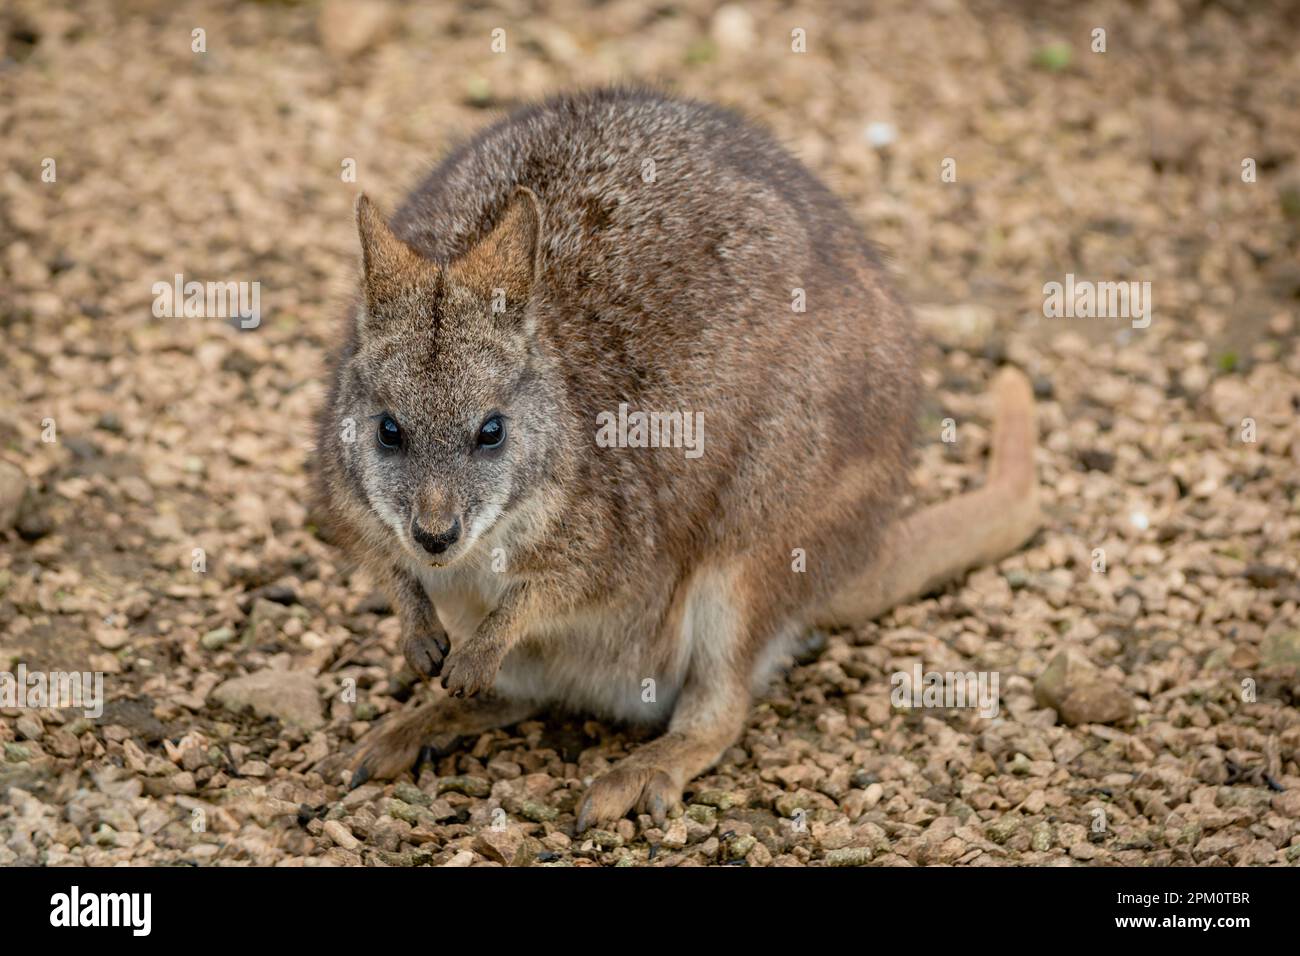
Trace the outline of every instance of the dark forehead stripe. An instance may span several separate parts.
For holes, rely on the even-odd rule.
[[[362,336],[368,349],[373,352],[399,347],[413,339],[425,340],[434,348],[441,329],[446,297],[446,278],[440,269],[432,279],[404,287],[392,294],[375,300],[368,297],[363,307],[367,312],[359,324],[363,328]]]

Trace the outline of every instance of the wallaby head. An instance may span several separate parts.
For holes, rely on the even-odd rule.
[[[428,259],[395,235],[372,203],[364,195],[356,204],[364,271],[352,339],[341,366],[333,401],[335,420],[355,422],[354,440],[334,435],[342,468],[336,475],[355,502],[373,513],[418,563],[447,566],[466,555],[533,490],[559,454],[555,412],[559,396],[531,308],[538,261],[542,216],[534,193],[521,188],[513,194],[491,231],[461,256],[447,263]]]

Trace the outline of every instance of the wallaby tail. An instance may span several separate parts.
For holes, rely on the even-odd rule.
[[[1023,372],[1006,367],[995,377],[991,391],[995,410],[990,464],[986,484],[980,489],[923,509],[901,519],[886,533],[880,552],[870,566],[835,594],[813,622],[819,627],[842,627],[867,622],[895,606],[920,597],[974,567],[999,560],[1026,542],[1041,525],[1034,460],[1036,430],[1032,389]]]

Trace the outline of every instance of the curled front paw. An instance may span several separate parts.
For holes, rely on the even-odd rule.
[[[403,636],[401,646],[404,658],[412,669],[424,680],[437,676],[441,671],[450,647],[449,640],[445,632],[411,631]]]
[[[454,697],[470,697],[491,687],[501,664],[501,654],[493,647],[482,642],[471,641],[464,646],[453,650],[444,662],[442,672],[442,686]]]

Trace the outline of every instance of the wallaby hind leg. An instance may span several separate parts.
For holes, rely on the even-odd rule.
[[[743,682],[720,674],[716,680],[692,680],[683,690],[665,734],[641,746],[607,772],[595,779],[586,793],[578,814],[577,831],[608,824],[625,816],[633,808],[652,817],[660,827],[681,805],[683,789],[692,779],[711,767],[742,732],[750,703],[749,691]]]
[[[921,510],[902,519],[886,532],[879,554],[870,566],[837,592],[829,603],[814,616],[814,624],[825,627],[845,627],[867,622],[895,606],[917,598],[977,566],[998,561],[1025,543],[1041,526],[1034,461],[1036,434],[1032,388],[1020,371],[1005,367],[996,377],[990,390],[995,408],[989,476],[983,488]]]
[[[671,625],[691,650],[690,663],[665,734],[641,746],[591,783],[579,810],[577,830],[615,822],[634,808],[651,816],[659,826],[681,805],[683,789],[692,779],[712,766],[742,733],[751,703],[750,681],[756,649],[763,647],[766,631],[774,622],[756,602],[762,598],[762,588],[753,581],[755,570],[739,559],[702,568],[686,584],[684,611],[680,621]]]
[[[390,779],[414,768],[425,746],[441,751],[449,749],[458,737],[476,735],[526,720],[537,711],[533,705],[503,699],[489,695],[465,699],[442,696],[432,701],[390,716],[368,733],[343,760],[337,769],[348,772],[350,788],[355,788],[370,779]]]

